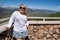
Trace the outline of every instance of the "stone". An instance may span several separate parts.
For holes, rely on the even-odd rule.
[[[50,27],[50,25],[45,25],[45,28],[49,29]]]
[[[49,31],[49,34],[53,34],[53,31]]]
[[[39,29],[44,29],[44,26],[42,25],[38,26],[41,28]]]
[[[37,40],[44,40],[41,38],[39,39]]]
[[[55,32],[59,34],[59,29],[55,29]]]
[[[53,40],[50,38],[46,39],[49,40]]]
[[[58,25],[58,28],[60,28],[60,25]]]
[[[53,36],[56,40],[58,37],[58,35],[57,34],[53,34]]]
[[[27,36],[31,37],[33,35],[30,34]]]
[[[58,25],[54,25],[54,29],[57,29],[59,26]]]
[[[33,30],[33,26],[29,26],[28,28],[29,32],[31,30]]]
[[[57,40],[54,38],[52,38],[52,40]]]
[[[46,38],[51,38],[51,35],[49,34],[47,34]]]
[[[46,28],[44,28],[44,33],[48,33],[49,30]]]
[[[38,37],[43,37],[44,31],[45,30],[38,30],[36,34]]]
[[[49,31],[53,31],[53,26],[51,25],[49,29]]]
[[[45,38],[44,36],[43,40],[47,40],[46,36]]]
[[[59,40],[60,40],[60,38],[56,39]]]
[[[33,35],[32,38],[35,38]]]

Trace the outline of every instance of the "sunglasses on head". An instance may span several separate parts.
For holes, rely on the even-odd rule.
[[[27,8],[21,7],[19,8],[25,10]]]

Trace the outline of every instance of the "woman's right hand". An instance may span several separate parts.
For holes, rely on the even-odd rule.
[[[9,29],[6,23],[4,26],[6,29],[7,31]]]

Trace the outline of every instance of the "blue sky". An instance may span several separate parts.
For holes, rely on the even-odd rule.
[[[0,0],[0,5],[2,3],[4,7],[19,7],[19,5],[23,3],[27,5],[28,8],[34,8],[45,9],[49,10],[60,11],[60,0]]]

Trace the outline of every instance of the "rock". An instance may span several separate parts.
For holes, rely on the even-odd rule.
[[[43,40],[47,40],[46,36],[45,38],[44,36]]]
[[[43,33],[44,35],[44,30],[38,30],[36,34],[38,37],[43,37],[44,36]]]
[[[58,35],[57,34],[53,34],[53,36],[56,40],[58,37]]]
[[[31,37],[33,35],[30,34],[27,36]]]
[[[46,39],[49,40],[53,40],[50,38]]]
[[[29,26],[28,29],[29,31],[33,30],[33,26]]]
[[[53,25],[51,25],[49,29],[49,31],[53,31]]]
[[[54,25],[54,29],[57,29],[59,26],[58,25]]]
[[[35,38],[33,35],[32,38]]]
[[[59,29],[55,29],[55,32],[59,34]]]
[[[46,38],[51,38],[51,35],[49,34],[47,34]]]
[[[54,38],[52,38],[52,40],[57,40]]]
[[[60,25],[58,25],[58,28],[60,28]]]
[[[44,29],[44,26],[42,25],[38,26],[41,28],[39,29]]]
[[[45,28],[49,29],[50,27],[50,25],[45,25]]]
[[[52,36],[53,32],[54,31],[49,31],[49,35],[50,33]]]
[[[49,30],[46,28],[44,28],[44,33],[48,33]]]
[[[56,39],[59,40],[60,40],[60,38]]]
[[[42,37],[41,39],[37,39],[39,40],[43,40]]]

